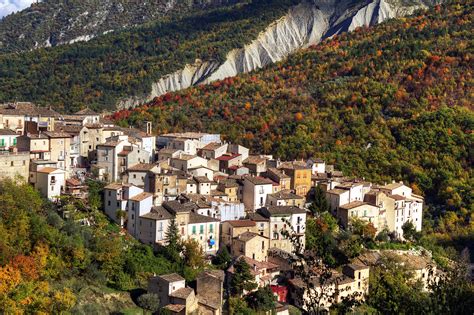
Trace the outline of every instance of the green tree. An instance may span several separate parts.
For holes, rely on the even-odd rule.
[[[246,262],[244,258],[241,258],[235,262],[233,268],[234,269],[231,277],[231,281],[230,286],[232,294],[240,296],[245,291],[250,291],[258,287],[255,282],[255,278],[251,271],[250,265]]]
[[[227,246],[222,246],[219,250],[216,255],[213,259],[212,263],[220,269],[225,270],[227,270],[228,267],[231,262],[232,258],[227,248]]]
[[[160,308],[160,300],[158,295],[153,293],[145,293],[139,297],[137,301],[139,306],[143,309],[149,311],[153,313],[158,311]]]
[[[248,305],[253,309],[257,311],[269,311],[274,309],[276,304],[276,298],[272,291],[270,287],[267,286],[263,288],[258,288],[258,290],[252,292],[245,297]]]
[[[406,221],[402,226],[403,233],[403,237],[408,240],[415,241],[413,240],[418,240],[420,237],[419,233],[416,230],[414,224],[410,221]]]
[[[240,298],[241,297],[230,297],[228,301],[229,310],[229,314],[232,315],[254,315],[255,313],[247,304],[245,300]]]
[[[309,208],[311,212],[315,215],[322,213],[327,212],[330,210],[329,204],[327,200],[325,192],[320,186],[316,186],[314,194],[314,200],[310,206]]]
[[[165,250],[165,254],[174,262],[180,262],[180,254],[182,250],[182,244],[178,226],[174,217],[170,222],[170,223],[166,232],[167,245]]]

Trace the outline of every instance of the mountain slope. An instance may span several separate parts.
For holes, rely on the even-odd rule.
[[[69,111],[88,105],[96,109],[134,106],[166,92],[180,89],[249,71],[282,59],[301,48],[318,42],[322,38],[363,25],[377,23],[387,18],[403,15],[430,4],[431,0],[402,1],[372,0],[344,1],[328,0],[303,1],[299,0],[258,0],[206,11],[164,22],[105,35],[88,42],[19,54],[7,54],[0,57],[0,84],[5,87],[0,93],[0,101],[10,101],[16,99],[25,99]]]
[[[161,96],[150,103],[132,110],[119,111],[112,116],[122,124],[140,125],[143,121],[153,121],[158,132],[171,132],[189,130],[199,130],[223,133],[227,140],[249,146],[256,152],[275,154],[283,159],[321,157],[348,173],[381,183],[394,179],[410,182],[417,192],[426,194],[428,203],[442,205],[448,209],[472,212],[472,176],[474,116],[472,112],[473,96],[472,60],[473,56],[473,3],[461,1],[404,19],[390,21],[373,28],[359,28],[352,33],[344,34],[290,57],[285,61],[256,72]]]
[[[85,41],[108,32],[128,27],[140,25],[150,21],[167,18],[177,14],[182,15],[186,14],[193,10],[228,4],[237,1],[231,0],[213,0],[183,1],[169,0],[147,1],[122,0],[116,1],[107,0],[103,1],[83,0],[62,1],[58,0],[48,0],[37,3],[33,3],[31,7],[0,20],[0,53],[9,52],[17,52],[36,48],[53,46],[80,41]]]

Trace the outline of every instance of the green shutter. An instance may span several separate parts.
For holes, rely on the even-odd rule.
[[[17,138],[14,138],[13,141],[13,145],[16,145],[17,143]]]
[[[196,234],[196,226],[193,226],[192,229],[192,234]]]
[[[200,234],[204,234],[204,225],[200,225]]]
[[[0,146],[5,146],[5,139],[2,138],[0,141]]]
[[[209,231],[211,232],[209,233],[213,233],[213,224],[211,224],[210,227]]]

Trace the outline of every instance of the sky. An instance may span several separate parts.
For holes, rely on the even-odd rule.
[[[0,19],[9,14],[23,9],[31,5],[32,2],[36,2],[36,0],[0,0]]]

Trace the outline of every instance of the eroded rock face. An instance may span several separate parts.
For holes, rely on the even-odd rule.
[[[192,65],[188,65],[183,69],[162,78],[151,86],[151,94],[145,97],[122,100],[118,105],[119,108],[134,106],[151,100],[156,97],[166,93],[183,89],[198,84],[203,84],[251,71],[281,60],[299,49],[319,43],[323,39],[345,31],[351,31],[361,26],[368,26],[383,22],[388,19],[404,16],[434,4],[438,0],[419,0],[409,1],[382,0],[360,1],[356,3],[349,0],[315,0],[302,3],[290,9],[287,15],[269,25],[259,36],[244,47],[230,51],[223,63],[199,61]]]

